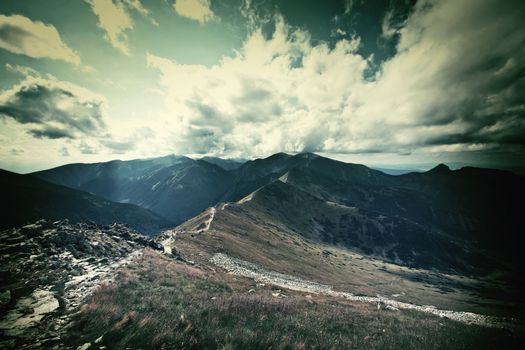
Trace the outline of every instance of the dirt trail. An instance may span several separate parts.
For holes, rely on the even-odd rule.
[[[198,231],[196,232],[199,233],[205,232],[209,230],[212,222],[214,218],[216,212],[216,208],[214,207],[210,207],[212,208],[209,208],[210,215],[206,222],[205,223],[205,227]]]
[[[339,297],[354,301],[373,303],[391,310],[409,309],[427,313],[465,323],[488,327],[499,328],[514,328],[515,324],[514,320],[506,318],[500,318],[473,313],[438,309],[434,306],[428,305],[417,305],[389,299],[379,295],[375,296],[357,296],[352,293],[332,290],[332,286],[310,281],[266,269],[253,263],[218,253],[211,258],[211,262],[220,267],[235,275],[251,278],[256,281],[271,284],[292,290]]]

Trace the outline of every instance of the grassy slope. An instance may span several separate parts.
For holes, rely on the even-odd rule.
[[[242,205],[228,205],[224,210],[218,209],[209,231],[202,233],[190,233],[201,227],[208,218],[208,214],[204,213],[181,226],[175,244],[188,258],[203,264],[209,264],[208,260],[214,253],[221,252],[241,259],[259,264],[271,270],[334,286],[335,290],[347,291],[352,293],[373,296],[377,294],[389,297],[394,294],[401,294],[396,300],[423,305],[433,305],[439,308],[460,311],[467,311],[491,315],[522,316],[525,309],[517,300],[523,300],[518,291],[490,278],[483,279],[404,267],[370,258],[349,250],[316,243],[294,233],[281,223],[269,221],[263,214],[249,210],[245,210]]]
[[[102,287],[90,298],[75,317],[76,323],[69,331],[66,340],[72,347],[93,341],[102,336],[99,346],[104,345],[112,349],[139,348],[144,349],[171,348],[198,349],[246,349],[365,348],[380,349],[505,348],[517,347],[523,339],[506,331],[466,325],[422,313],[377,309],[375,305],[349,302],[328,297],[308,296],[303,293],[286,291],[277,296],[271,286],[257,286],[253,281],[177,262],[147,249],[144,255],[133,264],[121,270],[116,285]]]

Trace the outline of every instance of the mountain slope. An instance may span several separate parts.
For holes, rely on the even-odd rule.
[[[367,184],[365,185],[375,184],[387,186],[393,177],[376,170],[371,169],[363,165],[345,163],[326,158],[310,153],[303,153],[293,156],[283,153],[279,153],[266,158],[247,162],[240,167],[235,173],[236,174],[235,185],[224,198],[225,200],[236,201],[257,189],[274,181],[290,171],[302,170],[306,170],[318,176],[330,179],[335,179],[356,185]]]
[[[43,218],[54,220],[63,219],[68,219],[72,221],[91,221],[101,224],[110,224],[116,222],[125,223],[137,230],[146,233],[154,233],[162,228],[170,226],[171,222],[150,211],[131,204],[114,203],[89,193],[49,183],[29,175],[21,175],[0,169],[0,186],[4,203],[3,214],[4,218],[1,222],[1,229],[20,225],[32,221]]]
[[[195,215],[207,207],[216,203],[231,185],[233,176],[229,172],[218,166],[202,160],[195,160],[185,157],[168,156],[159,158],[125,161],[114,161],[102,163],[86,164],[73,164],[38,172],[33,175],[50,182],[90,192],[112,201],[124,203],[132,203],[148,209],[173,221],[179,223]]]
[[[296,233],[314,241],[358,250],[364,254],[375,256],[384,260],[413,267],[435,268],[444,271],[472,271],[478,268],[496,267],[497,263],[471,246],[467,249],[462,248],[468,246],[465,241],[398,216],[387,216],[381,213],[355,207],[350,207],[332,202],[327,202],[282,181],[277,181],[261,188],[240,202],[243,210],[270,223],[281,223]]]
[[[525,267],[525,260],[520,252],[525,240],[520,233],[520,202],[525,196],[525,180],[511,173],[486,169],[468,168],[452,171],[443,164],[427,172],[393,176],[360,165],[343,163],[311,154],[288,155],[278,154],[271,157],[248,162],[238,169],[234,185],[224,198],[239,204],[217,205],[228,210],[242,210],[241,221],[263,222],[279,228],[280,232],[290,232],[317,242],[358,250],[362,253],[403,265],[453,272],[483,274],[505,270],[511,276]],[[237,224],[232,221],[226,231],[238,231]]]
[[[462,239],[475,246],[490,250],[505,259],[512,258],[514,264],[520,264],[525,267],[520,248],[525,241],[521,233],[521,214],[522,200],[525,196],[525,179],[509,172],[488,169],[472,168],[464,168],[453,171],[443,164],[425,173],[413,173],[397,176],[391,176],[357,165],[342,163],[319,157],[312,161],[307,166],[295,167],[282,176],[283,181],[320,199],[377,213],[389,217],[398,217],[414,222],[430,231],[445,233],[454,239]]]

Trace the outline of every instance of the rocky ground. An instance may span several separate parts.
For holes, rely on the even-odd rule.
[[[151,239],[135,232],[123,225],[115,224],[107,226],[100,226],[93,223],[84,223],[72,224],[67,221],[50,222],[42,220],[19,228],[6,230],[0,233],[0,348],[5,349],[14,348],[18,349],[45,348],[62,349],[61,334],[67,328],[71,315],[75,313],[82,300],[93,292],[97,286],[111,281],[117,268],[128,263],[134,257],[140,255],[145,247],[162,250],[162,246]]]

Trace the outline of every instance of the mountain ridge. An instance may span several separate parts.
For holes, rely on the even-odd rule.
[[[226,170],[203,159],[195,160],[185,157],[164,157],[160,160],[152,159],[91,164],[91,180],[82,184],[81,188],[114,200],[130,202],[142,206],[180,223],[221,202],[237,202],[248,198],[252,193],[281,179],[290,185],[323,201],[356,208],[372,215],[381,215],[404,227],[424,227],[425,234],[433,237],[440,232],[446,233],[450,238],[468,242],[478,248],[493,250],[500,257],[512,256],[515,261],[521,261],[518,247],[523,241],[518,229],[520,200],[525,194],[524,178],[505,171],[469,167],[453,170],[442,163],[424,173],[415,172],[399,175],[390,175],[360,164],[346,163],[327,158],[311,153],[290,154],[278,153],[269,157],[245,162],[236,169]],[[49,180],[61,181],[62,168],[33,174]],[[395,234],[401,237],[404,231],[398,228]]]
[[[92,221],[101,224],[111,224],[115,222],[125,223],[133,228],[149,234],[157,233],[161,229],[174,225],[170,221],[146,209],[131,204],[115,203],[86,192],[50,183],[29,175],[21,175],[0,169],[0,186],[2,187],[3,199],[7,205],[4,208],[5,219],[1,221],[1,229],[20,225],[43,218],[53,220],[68,219],[72,221]]]

